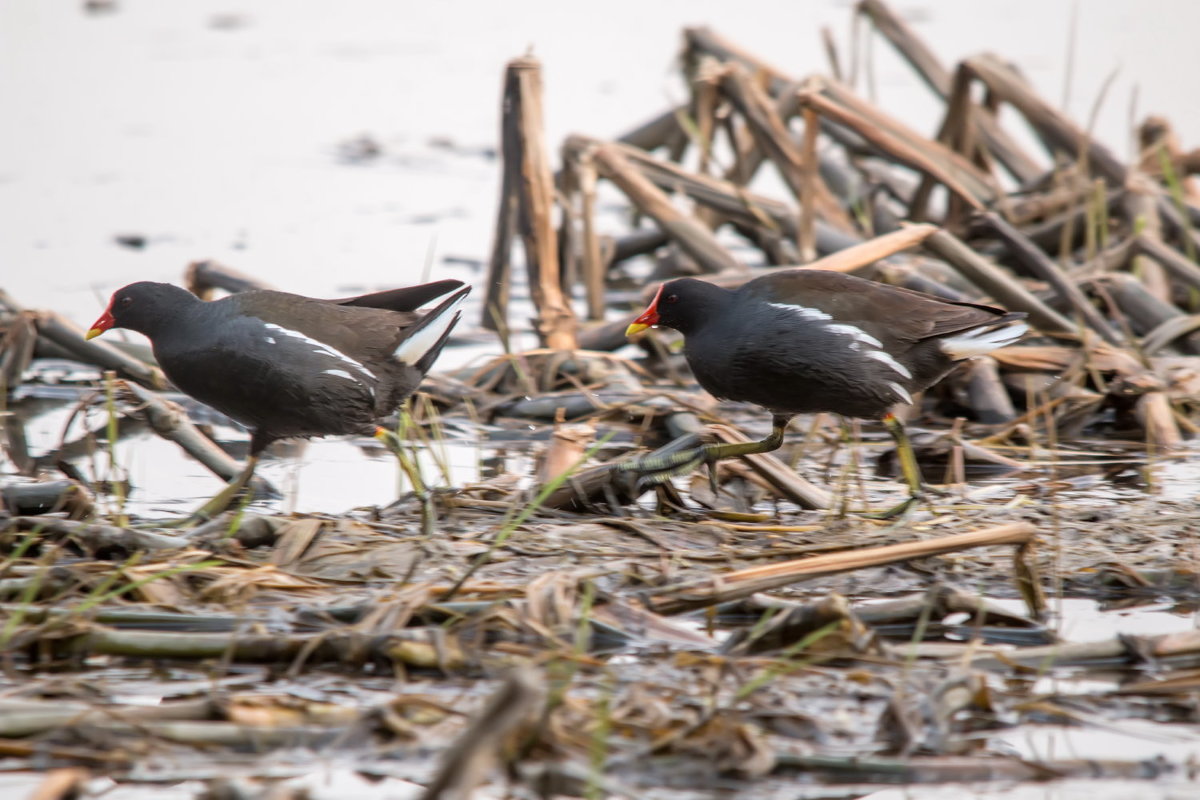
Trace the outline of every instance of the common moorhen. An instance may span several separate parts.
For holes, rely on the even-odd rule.
[[[461,313],[458,308],[471,289],[458,280],[442,281],[338,300],[323,300],[275,291],[249,291],[206,302],[176,285],[151,282],[136,282],[116,291],[104,312],[85,335],[88,340],[112,328],[127,328],[145,334],[165,375],[182,391],[251,429],[250,450],[245,469],[197,514],[208,517],[224,509],[249,481],[262,451],[277,438],[343,434],[376,434],[378,419],[392,412],[419,384],[436,359]],[[452,292],[433,309],[422,314],[416,311],[421,305]]]
[[[890,410],[896,403],[912,403],[912,395],[932,385],[951,370],[955,362],[1009,344],[1027,332],[1024,315],[985,305],[957,302],[840,273],[792,268],[768,274],[730,290],[698,279],[684,278],[662,283],[648,308],[626,329],[629,337],[651,326],[667,326],[683,333],[685,358],[700,385],[716,397],[755,403],[772,412],[772,433],[762,441],[709,445],[661,457],[636,459],[623,467],[654,483],[723,458],[775,450],[782,445],[785,427],[794,414],[832,412],[853,417],[881,419],[895,439],[911,497],[882,516],[904,513],[920,496],[919,470],[901,422]]]

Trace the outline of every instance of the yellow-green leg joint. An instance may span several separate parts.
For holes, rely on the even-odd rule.
[[[889,413],[884,416],[882,421],[896,443],[897,455],[903,477],[909,488],[910,494],[908,498],[895,506],[880,512],[874,512],[865,516],[877,519],[892,519],[904,515],[919,503],[924,495],[921,473],[915,454],[903,424],[894,414]]]

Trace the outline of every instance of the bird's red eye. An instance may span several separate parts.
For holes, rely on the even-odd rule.
[[[664,297],[662,301],[669,304],[676,303],[679,299],[677,295],[672,294]]]

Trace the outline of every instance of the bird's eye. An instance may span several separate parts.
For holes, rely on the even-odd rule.
[[[121,299],[119,303],[121,307],[127,307],[131,305],[134,299],[130,296],[126,296]]]
[[[679,299],[677,295],[672,294],[664,297],[663,302],[670,304],[676,303]]]

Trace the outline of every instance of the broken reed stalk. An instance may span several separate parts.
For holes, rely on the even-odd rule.
[[[696,66],[691,81],[691,102],[689,107],[690,117],[687,127],[691,132],[691,139],[698,152],[697,172],[706,173],[710,171],[716,134],[721,122],[718,116],[721,98],[718,86],[721,79],[723,67],[719,62],[709,57],[704,57]]]
[[[510,98],[511,75],[506,71],[501,104],[501,185],[484,299],[480,323],[483,328],[498,332],[507,327],[508,309],[511,291],[511,250],[516,231],[521,158],[517,120],[517,108]]]
[[[596,224],[596,204],[597,176],[595,166],[586,153],[573,162],[564,156],[564,161],[574,173],[574,180],[579,198],[582,235],[581,250],[582,272],[586,295],[589,321],[603,320],[605,312],[605,281],[608,264],[602,253],[600,239]]]
[[[33,312],[17,311],[0,319],[0,399],[7,397],[9,387],[15,387],[20,384],[25,373],[33,359],[38,339],[36,316]],[[6,410],[1,404],[0,412]]]
[[[949,263],[967,279],[982,289],[997,302],[1009,310],[1025,312],[1035,327],[1044,332],[1074,335],[1078,329],[1072,321],[1043,302],[1016,280],[976,252],[948,231],[938,230],[926,239],[925,246],[933,254]]]
[[[672,139],[683,133],[679,124],[679,115],[687,110],[680,107],[673,107],[622,135],[617,137],[616,141],[650,152],[661,147],[668,146]]]
[[[214,718],[218,715],[217,702],[214,698],[204,697],[199,699],[165,700],[161,705],[143,706],[133,704],[115,703],[111,705],[58,700],[52,701],[33,701],[23,700],[0,702],[0,725],[8,737],[25,737],[60,729],[65,726],[100,723],[112,720],[114,708],[120,708],[119,717],[124,722],[182,721]]]
[[[931,237],[945,232],[932,224],[922,223],[905,226],[899,230],[873,238],[837,251],[810,263],[797,266],[802,269],[850,273],[867,267],[907,249],[921,245]],[[773,273],[773,269],[755,268],[741,268],[700,278],[726,288],[735,288],[752,279]],[[657,289],[658,283],[650,283],[643,292],[647,302]]]
[[[798,241],[800,256],[805,263],[817,259],[815,223],[817,213],[816,198],[819,187],[824,187],[819,175],[817,146],[819,129],[819,121],[817,115],[810,108],[803,112],[804,132],[802,147],[802,180],[800,197],[801,211]]]
[[[445,751],[440,769],[421,796],[422,800],[450,800],[472,796],[500,756],[506,751],[515,751],[511,746],[522,727],[540,716],[546,701],[546,676],[532,666],[520,666],[510,672],[472,723]]]
[[[934,164],[976,200],[985,204],[993,202],[1004,195],[1002,189],[993,177],[970,160],[935,140],[931,139],[857,95],[847,86],[827,78],[818,78],[821,88],[820,95],[852,119],[862,120],[868,129],[877,129],[882,135],[881,142],[895,141],[901,143],[903,151],[910,151],[928,163]],[[853,129],[867,141],[871,141],[862,130]]]
[[[231,293],[236,293],[253,290],[272,289],[271,285],[237,270],[212,260],[198,260],[190,263],[184,273],[184,285],[189,291],[204,300],[211,300],[215,288]]]
[[[1018,230],[994,212],[986,212],[979,217],[980,221],[1008,247],[1011,253],[1035,275],[1051,285],[1061,300],[1065,301],[1086,322],[1087,326],[1111,344],[1120,346],[1121,338],[1112,330],[1107,321],[1091,303],[1071,278],[1040,249]]]
[[[118,552],[127,554],[142,551],[148,552],[177,550],[187,546],[188,542],[185,538],[164,535],[149,531],[42,516],[20,516],[5,520],[6,529],[34,531],[39,539],[54,540],[61,538],[69,539],[87,551],[113,553]]]
[[[954,91],[954,81],[950,73],[924,41],[882,0],[861,0],[857,11],[870,19],[879,33],[892,45],[936,95],[948,101]],[[995,115],[988,110],[972,103],[967,106],[968,124],[973,127],[982,147],[1002,165],[1019,184],[1027,184],[1042,176],[1045,170],[1014,141],[1009,134],[1000,127]]]
[[[809,193],[806,189],[806,166],[803,155],[792,139],[786,125],[777,112],[775,106],[767,95],[751,77],[743,65],[734,61],[724,68],[720,85],[725,95],[745,120],[748,128],[759,148],[775,165],[786,184],[798,201],[803,202]],[[818,175],[812,183],[812,200],[815,208],[826,221],[847,230],[853,230],[852,221]]]
[[[1128,319],[1133,332],[1141,336],[1140,349],[1145,356],[1153,355],[1158,349],[1172,342],[1187,354],[1200,354],[1200,337],[1192,333],[1200,322],[1200,318],[1186,314],[1176,306],[1157,297],[1135,276],[1127,272],[1106,271],[1088,283],[1111,298],[1113,302]]]
[[[1162,240],[1164,232],[1163,221],[1158,212],[1156,200],[1157,190],[1152,181],[1144,174],[1132,172],[1127,190],[1122,197],[1122,209],[1132,229],[1149,238]],[[1169,277],[1163,265],[1148,256],[1140,254],[1133,256],[1131,271],[1145,284],[1146,288],[1162,301],[1170,304],[1172,291]]]
[[[1139,235],[1134,238],[1134,246],[1137,253],[1148,256],[1153,259],[1178,280],[1195,289],[1200,289],[1200,267],[1177,250],[1167,245],[1157,238],[1143,235]]]
[[[230,481],[241,472],[242,466],[200,431],[180,406],[134,383],[126,381],[118,387],[119,393],[137,406],[133,413],[144,418],[157,435],[178,445],[183,451],[223,480]],[[253,476],[250,485],[258,496],[278,496],[278,491],[264,478]]]
[[[798,94],[801,108],[813,110],[824,118],[849,128],[860,135],[871,144],[895,160],[936,180],[973,209],[983,211],[985,202],[995,200],[994,196],[979,197],[979,187],[969,187],[963,182],[961,174],[954,174],[949,168],[951,151],[943,147],[934,147],[934,142],[926,142],[924,148],[915,147],[881,127],[875,122],[815,92],[806,90]]]
[[[879,236],[841,250],[805,265],[805,268],[840,272],[852,272],[899,252],[919,245],[940,231],[938,227],[928,224],[904,225],[900,230]]]
[[[717,240],[714,234],[694,217],[681,213],[666,194],[637,169],[619,146],[611,144],[597,144],[590,152],[599,174],[614,183],[638,209],[652,218],[690,256],[707,272],[718,272],[723,270],[740,268],[739,264]]]
[[[1197,220],[1192,215],[1200,216],[1200,209],[1194,206],[1183,208],[1177,207],[1175,199],[1164,194],[1160,194],[1156,199],[1159,213],[1165,226],[1172,234],[1180,239],[1183,247],[1189,258],[1195,260],[1200,257],[1200,236],[1195,227]]]
[[[710,229],[693,218],[681,214],[671,203],[665,192],[681,192],[701,205],[715,210],[741,224],[781,232],[792,239],[796,237],[797,225],[795,209],[778,200],[750,192],[733,182],[698,174],[634,148],[576,134],[569,137],[564,147],[573,154],[589,151],[597,152],[602,148],[615,154],[614,159],[621,164],[627,164],[659,191],[653,195],[655,208],[661,209],[667,224],[656,219],[664,231],[686,249],[684,240],[690,241],[687,246],[713,253],[713,257],[700,266],[714,272],[741,267],[716,241]],[[612,180],[602,169],[601,176]],[[614,180],[619,189],[624,187]],[[818,231],[823,226],[818,220]],[[672,224],[682,219],[682,224]]]
[[[56,312],[38,312],[36,320],[39,337],[46,339],[69,353],[71,357],[83,363],[114,371],[121,377],[126,378],[152,389],[164,389],[169,383],[160,369],[131,356],[108,342],[94,340],[85,342],[83,330]]]
[[[712,577],[663,587],[645,595],[648,606],[657,614],[674,614],[747,597],[753,594],[832,574],[943,554],[982,546],[1003,545],[1022,545],[1032,540],[1037,530],[1031,523],[1019,522],[962,534],[788,561],[719,574]]]
[[[688,28],[684,29],[685,51],[685,58],[696,64],[702,54],[708,54],[721,61],[730,62],[735,61],[744,65],[753,73],[762,76],[766,79],[767,89],[771,94],[778,94],[789,84],[793,82],[785,73],[738,46],[706,26]]]
[[[90,490],[81,482],[70,479],[50,481],[44,480],[33,483],[14,483],[0,486],[0,511],[16,516],[64,513],[68,520],[79,520],[91,517],[95,509],[95,499]]]
[[[957,81],[945,109],[943,120],[936,138],[938,141],[984,168],[985,155],[975,150],[973,133],[969,120],[971,105],[969,83]],[[916,220],[926,218],[927,206],[935,186],[933,178],[926,173],[922,178],[909,203],[907,217]],[[961,219],[963,211],[961,201],[952,195],[948,198],[945,224],[955,224]]]
[[[863,129],[853,129],[871,142],[870,133],[878,132],[878,139],[872,142],[878,146],[880,142],[900,143],[899,151],[908,155],[919,154],[923,163],[939,165],[981,201],[988,202],[999,196],[999,189],[987,174],[975,168],[969,159],[920,135],[895,119],[882,113],[874,106],[859,99],[845,86],[835,80],[819,78],[823,94],[844,111],[864,120]],[[779,95],[785,91],[793,91],[795,80],[743,50],[706,27],[685,29],[685,45],[690,60],[695,64],[703,53],[724,61],[744,65],[752,74],[764,76],[771,95]],[[987,142],[1004,156],[1004,163],[1025,182],[1040,176],[1044,172],[1015,146],[993,120],[983,123],[988,132]],[[984,118],[983,113],[972,116]]]
[[[1009,66],[993,55],[985,54],[966,59],[960,67],[982,83],[995,98],[1012,106],[1023,116],[1041,137],[1051,151],[1064,151],[1076,160],[1085,155],[1088,164],[1103,176],[1110,183],[1116,186],[1125,185],[1129,170],[1103,145],[1097,142],[1061,112],[1043,99]]]
[[[1151,457],[1157,451],[1177,451],[1185,447],[1185,440],[1177,421],[1170,397],[1163,391],[1151,391],[1141,396],[1135,406],[1135,416],[1144,433],[1144,438],[1147,443]]]
[[[538,59],[527,56],[511,60],[506,67],[504,105],[512,114],[511,123],[503,128],[502,152],[507,173],[513,158],[513,175],[517,199],[516,228],[523,241],[530,289],[537,315],[533,323],[542,345],[557,350],[575,349],[577,320],[560,284],[558,241],[553,218],[555,191],[548,150],[544,137],[541,65]]]
[[[749,129],[749,121],[743,121],[734,131],[732,138],[737,146],[734,162],[724,175],[725,180],[742,186],[749,185],[766,157]],[[782,120],[786,121],[794,117],[799,109],[796,94],[801,87],[797,84],[791,84],[775,97],[774,113]]]
[[[86,769],[81,767],[62,767],[51,769],[46,772],[42,780],[32,794],[28,795],[29,800],[56,800],[81,796],[86,791],[85,786],[92,777],[91,773]]]

